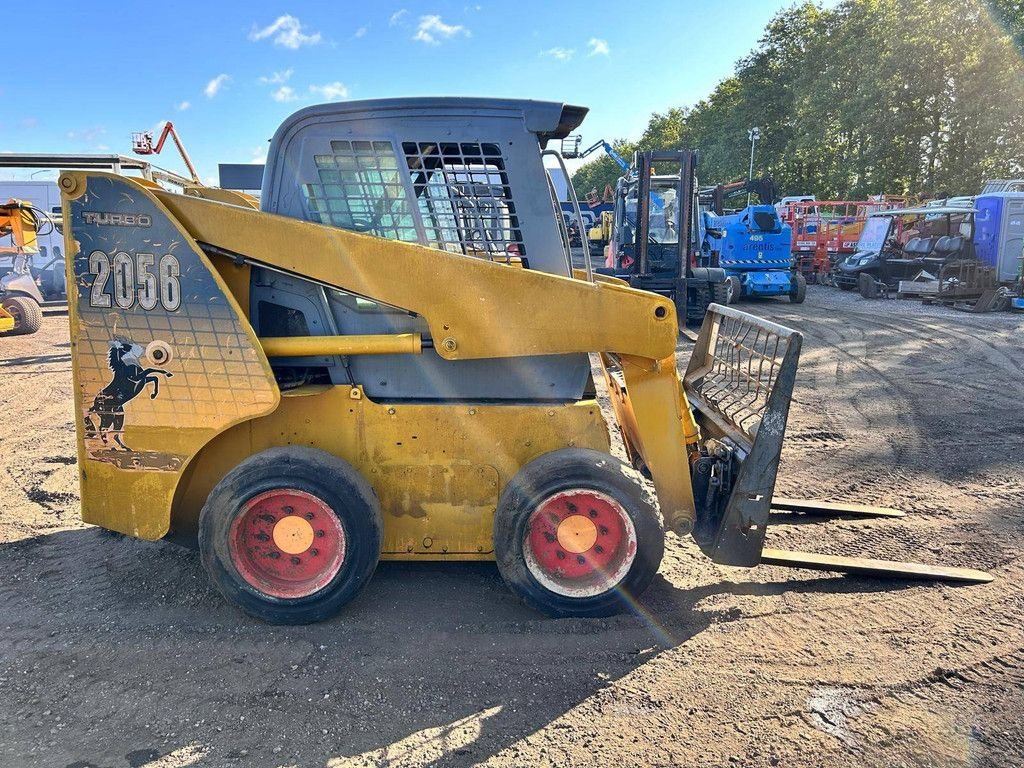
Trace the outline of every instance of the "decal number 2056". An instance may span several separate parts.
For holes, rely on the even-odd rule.
[[[133,256],[123,251],[117,252],[112,257],[104,251],[94,250],[89,254],[89,272],[95,275],[90,294],[90,306],[97,308],[109,308],[114,304],[123,309],[130,309],[137,305],[146,311],[155,309],[159,303],[166,312],[176,311],[181,304],[180,281],[180,263],[172,253],[161,256],[158,261],[153,253],[137,253]],[[109,281],[111,285],[109,292],[107,286]]]

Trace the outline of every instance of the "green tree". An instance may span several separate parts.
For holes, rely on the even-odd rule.
[[[634,144],[641,149],[694,148],[701,152],[701,183],[722,183],[746,177],[749,157],[748,128],[761,127],[754,174],[773,176],[784,194],[814,193],[820,198],[862,198],[871,194],[974,193],[984,179],[1024,175],[1024,0],[846,0],[828,11],[809,1],[782,11],[769,23],[757,45],[707,97],[691,107],[675,107],[651,115],[647,128]],[[604,159],[583,166],[575,176],[581,188],[601,187],[621,174],[612,161]],[[631,152],[634,145],[621,140],[618,145]]]

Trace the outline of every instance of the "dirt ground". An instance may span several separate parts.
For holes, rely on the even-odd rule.
[[[0,339],[0,494],[0,766],[349,766],[464,765],[639,766],[1021,766],[1024,751],[1024,317],[978,316],[890,301],[873,302],[813,286],[804,306],[765,301],[745,308],[801,330],[806,338],[779,484],[780,494],[901,506],[909,514],[902,520],[817,522],[780,515],[769,533],[770,546],[978,567],[996,574],[992,585],[963,587],[892,582],[770,567],[745,570],[714,566],[693,545],[670,536],[665,560],[637,615],[604,620],[549,620],[518,604],[490,565],[382,565],[365,593],[338,617],[321,625],[279,629],[246,618],[222,602],[207,584],[196,553],[169,544],[134,541],[79,523],[67,319],[50,316],[37,336]]]

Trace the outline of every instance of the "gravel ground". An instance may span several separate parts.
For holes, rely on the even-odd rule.
[[[742,307],[803,331],[805,345],[779,481],[780,494],[893,505],[909,512],[901,521],[838,520],[815,524],[781,514],[769,533],[770,546],[978,567],[996,574],[993,584],[967,587],[891,582],[777,568],[733,569],[709,564],[692,544],[669,536],[665,562],[635,615],[603,620],[550,620],[518,604],[490,565],[382,565],[365,593],[336,619],[314,626],[277,629],[243,617],[222,602],[207,584],[196,553],[169,544],[134,541],[79,523],[67,320],[52,316],[34,337],[0,339],[0,405],[3,409],[0,533],[0,723],[0,765],[71,767],[471,765],[630,766],[1021,766],[1024,762],[1024,386],[1023,317],[974,315],[907,302],[874,301],[812,285],[805,305],[766,301]]]

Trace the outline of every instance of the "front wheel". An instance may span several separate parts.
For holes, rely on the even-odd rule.
[[[738,302],[742,294],[742,288],[738,277],[734,276],[728,276],[724,284],[725,299],[725,303],[729,305]]]
[[[799,304],[804,302],[806,296],[807,286],[807,282],[803,275],[799,273],[792,274],[790,292],[789,294],[790,302],[794,304]]]
[[[252,616],[274,624],[301,624],[319,621],[334,615],[366,586],[378,562],[382,539],[382,520],[378,501],[370,485],[351,465],[321,450],[291,446],[262,451],[239,464],[213,489],[199,517],[199,544],[202,561],[213,584],[228,602]]]
[[[634,600],[646,589],[659,567],[664,551],[664,530],[659,515],[635,471],[608,454],[586,449],[563,449],[546,454],[526,465],[506,486],[499,501],[494,520],[494,548],[499,571],[510,588],[529,606],[554,616],[595,617],[611,615],[636,608]]]
[[[14,321],[14,327],[8,335],[26,335],[35,333],[41,328],[43,317],[41,307],[36,301],[28,296],[8,296],[0,302],[5,310],[11,315]]]
[[[866,299],[873,299],[878,297],[878,288],[875,280],[873,276],[867,273],[861,273],[858,278],[858,287],[860,295]]]

